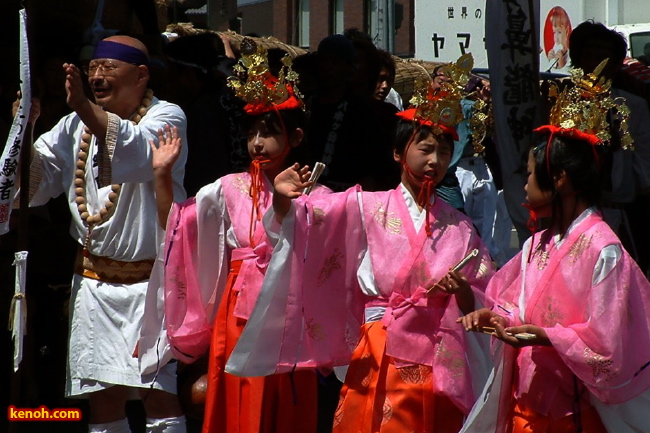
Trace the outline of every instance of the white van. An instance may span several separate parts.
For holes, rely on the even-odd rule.
[[[628,47],[628,52],[627,56],[630,57],[637,58],[644,54],[644,48],[646,44],[650,44],[650,23],[641,23],[637,24],[628,24],[611,26],[611,28],[622,34],[626,39]]]

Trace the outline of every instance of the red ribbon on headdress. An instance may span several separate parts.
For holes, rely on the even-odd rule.
[[[303,103],[296,95],[291,85],[287,82],[286,87],[289,96],[286,100],[278,104],[274,104],[267,101],[253,103],[249,103],[244,106],[244,111],[249,115],[254,116],[264,114],[271,111],[299,109],[303,108]],[[266,85],[270,88],[274,86],[277,81],[276,77],[273,77],[266,80]]]
[[[418,116],[415,108],[411,108],[397,113],[395,114],[400,118],[409,121],[413,121],[423,126],[433,127],[437,127],[441,129],[443,134],[451,136],[454,141],[458,141],[459,138],[456,129],[452,127],[438,123],[435,123],[420,116]]]
[[[552,125],[544,125],[534,129],[534,132],[543,133],[548,133],[552,136],[557,135],[567,138],[571,138],[580,140],[585,141],[592,145],[596,145],[602,143],[602,140],[595,135],[581,131],[575,128],[563,128],[558,126]]]
[[[575,128],[564,128],[553,125],[543,125],[533,130],[533,132],[545,134],[545,132],[549,134],[546,150],[546,157],[547,171],[550,176],[550,149],[552,140],[555,135],[568,138],[584,141],[591,145],[593,153],[597,166],[600,167],[600,162],[595,146],[602,143],[601,139],[595,135],[581,131]]]

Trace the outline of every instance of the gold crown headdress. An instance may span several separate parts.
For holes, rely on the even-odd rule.
[[[621,134],[620,139],[621,147],[625,149],[633,149],[633,140],[628,131],[628,122],[630,111],[622,97],[611,98],[611,81],[603,77],[599,77],[608,60],[604,59],[595,69],[592,73],[587,74],[581,69],[575,69],[571,71],[571,80],[574,86],[568,86],[560,92],[557,83],[551,83],[549,91],[549,97],[553,102],[549,117],[549,125],[537,129],[543,132],[550,132],[568,136],[578,136],[594,144],[601,144],[608,143],[611,139],[611,132],[610,123],[617,126]]]
[[[268,51],[263,47],[258,45],[250,38],[244,38],[241,43],[241,57],[234,69],[236,76],[229,77],[228,84],[234,91],[237,96],[244,100],[247,104],[244,109],[249,114],[255,115],[274,110],[303,108],[302,98],[296,86],[298,79],[298,75],[292,68],[292,58],[287,54],[281,59],[282,64],[277,77],[271,73],[268,61]]]
[[[456,141],[458,138],[455,128],[463,119],[462,109],[460,103],[463,98],[462,90],[469,80],[469,73],[473,65],[473,59],[470,53],[462,56],[454,63],[443,65],[439,70],[450,80],[442,83],[439,89],[434,90],[431,85],[431,80],[416,79],[414,94],[409,102],[413,108],[397,113],[399,117],[408,120],[413,120],[430,127],[435,134],[450,134]]]
[[[451,79],[451,81],[464,98],[469,98],[475,100],[472,115],[468,120],[468,124],[472,139],[473,148],[475,154],[481,154],[485,149],[483,142],[488,133],[488,130],[493,128],[493,118],[492,105],[485,101],[476,97],[476,91],[468,92],[467,87],[471,78],[471,71],[475,62],[471,53],[466,53],[455,62],[443,66],[438,70]]]

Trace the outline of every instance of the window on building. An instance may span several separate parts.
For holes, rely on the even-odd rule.
[[[367,33],[375,40],[376,40],[378,29],[378,0],[365,0],[366,18],[367,16],[366,29]]]
[[[309,24],[310,18],[310,9],[309,0],[299,0],[298,15],[298,45],[303,48],[309,48],[309,36],[310,28]]]
[[[344,26],[344,0],[333,0],[333,11],[332,15],[333,17],[332,34],[342,34],[345,29]]]

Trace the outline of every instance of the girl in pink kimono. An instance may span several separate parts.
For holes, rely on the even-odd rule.
[[[459,114],[460,104],[446,91],[428,97],[426,103],[401,113],[393,158],[402,166],[402,181],[396,189],[383,192],[363,192],[358,187],[322,198],[307,196],[303,202],[290,199],[300,196],[308,175],[296,165],[276,176],[273,207],[278,221],[282,221],[282,236],[274,252],[258,303],[243,335],[228,363],[227,371],[244,375],[268,374],[308,367],[317,367],[326,371],[338,366],[349,365],[334,422],[334,432],[457,432],[474,401],[475,392],[482,384],[479,373],[483,358],[480,346],[472,334],[466,334],[456,325],[455,318],[477,306],[491,272],[491,261],[470,220],[434,195],[434,186],[444,176],[452,154],[457,119],[453,114],[444,119],[437,115],[444,109]],[[475,249],[476,257],[461,271],[449,270]]]
[[[588,125],[583,119],[567,119],[568,115],[590,113],[588,120],[605,119],[605,113],[612,108],[596,96],[591,103],[580,103],[584,95],[575,93],[571,108],[564,106],[569,99],[563,96],[551,115],[551,124],[536,130],[545,134],[547,140],[531,150],[528,162],[527,200],[533,219],[550,217],[550,227],[528,239],[521,252],[499,271],[490,282],[486,293],[491,302],[490,308],[479,309],[459,320],[466,330],[487,331],[506,344],[498,344],[492,384],[488,385],[463,431],[475,433],[566,433],[635,432],[648,431],[648,408],[650,404],[650,327],[648,316],[650,309],[650,284],[623,247],[596,207],[601,191],[601,168],[605,160],[602,138],[608,130],[565,129],[556,125]],[[623,135],[622,143],[625,147],[630,139]]]
[[[289,83],[271,76],[267,68],[259,78],[255,74],[268,65],[264,63],[249,73],[247,83],[236,86],[237,94],[248,102],[244,109],[247,115],[244,130],[247,134],[248,150],[252,160],[249,172],[227,175],[202,188],[194,198],[173,206],[168,218],[165,248],[165,304],[167,335],[172,351],[177,358],[186,362],[193,362],[209,348],[209,358],[203,431],[212,433],[303,432],[316,431],[316,375],[314,370],[257,378],[240,378],[224,373],[225,361],[234,347],[255,303],[272,250],[261,220],[270,205],[273,188],[270,180],[285,168],[291,150],[299,145],[303,136],[304,113],[302,104]],[[153,152],[160,158],[154,160],[161,212],[165,213],[166,178],[178,152],[173,146],[164,145]],[[257,79],[257,85],[266,86],[267,92],[248,93],[247,86]],[[253,51],[248,58],[253,63],[260,60],[265,53]],[[314,190],[315,196],[328,190],[319,187]]]

